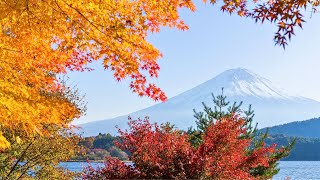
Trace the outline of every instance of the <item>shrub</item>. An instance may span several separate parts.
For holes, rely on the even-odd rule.
[[[127,165],[121,161],[108,157],[105,163],[105,167],[96,169],[90,166],[86,168],[82,178],[86,179],[99,178],[107,179],[112,178],[119,178],[123,179],[128,178],[177,179],[265,179],[270,178],[278,172],[277,165],[277,161],[288,155],[294,143],[291,143],[285,147],[277,149],[275,144],[268,146],[264,143],[268,133],[262,134],[256,134],[256,128],[252,126],[253,111],[249,110],[242,113],[240,107],[242,103],[238,104],[234,103],[227,111],[223,111],[229,104],[226,100],[225,96],[221,95],[214,98],[215,108],[213,110],[204,104],[204,112],[194,113],[197,120],[197,129],[190,128],[187,132],[178,130],[169,124],[163,125],[151,124],[148,118],[135,120],[129,119],[129,130],[123,131],[119,129],[120,136],[120,140],[117,144],[121,149],[130,152],[129,159],[134,162],[134,166]]]

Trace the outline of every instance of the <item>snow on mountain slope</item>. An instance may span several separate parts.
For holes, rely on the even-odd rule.
[[[83,128],[84,136],[94,135],[100,133],[107,133],[116,134],[117,130],[115,127],[116,125],[122,129],[127,128],[127,120],[128,116],[135,118],[149,116],[151,122],[163,123],[168,122],[175,124],[179,128],[185,129],[191,126],[195,126],[195,120],[193,117],[193,109],[200,111],[203,109],[202,102],[206,103],[207,105],[212,106],[212,93],[217,95],[221,93],[221,88],[224,87],[224,94],[227,95],[229,101],[244,102],[243,106],[244,110],[251,104],[255,112],[255,122],[257,122],[259,128],[297,121],[320,116],[320,102],[299,96],[291,95],[276,87],[268,80],[246,69],[239,68],[225,71],[214,78],[194,88],[169,99],[167,102],[158,104],[142,110],[123,116],[117,117],[112,119],[92,122],[80,125]]]

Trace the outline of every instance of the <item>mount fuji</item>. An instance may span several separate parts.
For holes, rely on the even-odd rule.
[[[224,94],[231,103],[243,101],[242,109],[246,111],[250,103],[255,113],[254,121],[258,124],[258,128],[262,128],[311,118],[320,116],[320,102],[307,98],[286,93],[285,91],[276,87],[268,80],[246,69],[240,68],[225,71],[212,79],[205,82],[189,90],[169,99],[164,103],[157,104],[142,110],[126,115],[107,120],[97,121],[79,125],[82,129],[85,136],[97,135],[99,133],[107,133],[116,134],[118,130],[114,127],[117,126],[121,129],[127,129],[128,116],[134,118],[149,116],[151,122],[156,122],[159,124],[169,122],[182,129],[186,129],[191,126],[195,127],[195,120],[193,110],[199,111],[203,110],[202,102],[209,106],[213,106],[212,97],[212,93],[216,95],[221,94],[221,89],[224,88]]]

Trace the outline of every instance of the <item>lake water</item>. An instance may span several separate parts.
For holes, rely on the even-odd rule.
[[[280,172],[272,179],[279,180],[283,180],[287,178],[288,177],[290,177],[290,180],[295,180],[293,179],[300,180],[320,180],[320,161],[281,161],[279,165],[280,169]],[[82,171],[83,167],[87,166],[87,162],[64,162],[59,164],[62,166],[72,171],[77,172]],[[103,166],[103,164],[101,163],[90,163],[94,166]]]

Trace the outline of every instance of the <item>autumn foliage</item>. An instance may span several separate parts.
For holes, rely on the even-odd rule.
[[[261,0],[254,0],[250,1],[244,0],[224,0],[221,6],[221,10],[230,14],[236,14],[242,17],[253,18],[255,22],[259,22],[263,23],[267,21],[274,23],[277,27],[277,31],[275,32],[274,39],[275,44],[283,47],[284,49],[288,43],[288,42],[295,33],[296,28],[298,27],[302,28],[302,24],[305,22],[303,13],[304,15],[307,11],[311,13],[311,15],[317,13],[320,2],[319,0],[269,0],[265,1]],[[218,4],[216,0],[210,0],[209,2],[212,4]],[[204,2],[208,2],[208,0],[203,0]]]
[[[270,178],[278,172],[275,163],[281,158],[286,156],[292,147],[291,145],[278,149],[275,144],[269,146],[264,143],[266,134],[260,136],[256,134],[255,130],[251,125],[251,111],[248,111],[247,117],[242,117],[238,111],[239,106],[233,105],[230,112],[225,113],[221,111],[213,111],[206,107],[207,116],[205,116],[207,123],[204,128],[199,128],[200,124],[205,125],[204,121],[198,121],[198,128],[187,132],[178,130],[168,124],[160,126],[149,122],[148,118],[135,120],[129,119],[129,131],[123,131],[119,130],[121,140],[117,145],[122,149],[127,151],[131,154],[129,158],[135,165],[128,165],[116,159],[110,157],[106,159],[105,166],[97,169],[91,166],[87,167],[83,176],[84,179],[120,179],[128,178],[157,179],[263,179]],[[224,102],[216,100],[216,104],[224,106]],[[217,120],[212,117],[219,117]],[[197,137],[199,141],[194,141]],[[203,114],[195,117],[201,117]]]
[[[87,179],[105,178],[110,179],[135,178],[168,179],[197,179],[201,178],[226,179],[251,179],[258,178],[250,175],[250,169],[256,168],[261,166],[268,168],[271,154],[276,150],[274,145],[258,149],[247,155],[247,149],[252,141],[248,139],[239,139],[239,136],[243,134],[247,130],[239,128],[244,125],[244,120],[235,118],[233,119],[225,119],[213,125],[209,126],[207,132],[203,136],[203,143],[196,148],[191,145],[188,134],[166,127],[160,127],[155,124],[150,124],[147,119],[144,120],[130,121],[130,132],[121,132],[123,141],[119,144],[121,148],[127,150],[131,153],[130,160],[134,162],[134,166],[126,165],[118,160],[109,157],[105,163],[105,167],[96,170],[92,167],[88,167],[86,173],[83,177]]]
[[[47,126],[47,132],[50,133],[50,136],[35,135],[26,139],[23,139],[18,143],[14,137],[6,135],[11,144],[11,147],[0,153],[0,179],[49,179],[70,180],[75,178],[75,173],[74,173],[59,166],[59,162],[70,160],[79,150],[78,143],[80,139],[75,133],[73,133],[71,128],[65,128],[55,125]]]
[[[64,88],[64,90],[55,92],[48,93],[42,92],[43,98],[47,98],[47,101],[37,103],[46,103],[50,100],[54,101],[53,105],[47,105],[45,113],[39,111],[46,107],[38,107],[34,113],[35,118],[39,115],[39,119],[30,122],[30,124],[33,122],[39,128],[36,133],[32,133],[32,127],[24,126],[20,124],[13,124],[22,127],[15,129],[1,127],[2,134],[5,139],[10,144],[10,148],[0,149],[0,179],[34,179],[35,177],[39,179],[73,179],[75,174],[69,171],[64,169],[58,165],[59,162],[69,160],[80,151],[78,145],[80,139],[76,133],[74,133],[74,126],[70,125],[71,121],[85,111],[85,105],[82,101],[82,97],[78,94],[76,88]],[[13,109],[17,112],[25,109]],[[11,116],[16,117],[18,113]],[[33,104],[25,104],[29,106]],[[57,120],[53,122],[49,120]],[[31,128],[29,130],[23,128]]]
[[[57,79],[57,74],[63,74],[70,70],[75,71],[91,70],[87,66],[90,62],[101,60],[104,67],[114,72],[114,78],[119,81],[125,78],[131,78],[130,88],[141,96],[148,96],[155,100],[165,101],[166,97],[162,91],[152,83],[148,83],[144,71],[152,77],[157,77],[160,68],[157,61],[163,55],[147,41],[148,32],[158,32],[162,26],[175,27],[184,30],[188,28],[178,15],[178,9],[186,7],[194,11],[194,7],[191,1],[158,1],[140,0],[136,1],[116,0],[50,0],[46,1],[30,0],[5,0],[0,2],[0,93],[0,150],[6,148],[11,144],[3,134],[4,130],[9,130],[17,136],[21,133],[25,135],[45,134],[43,124],[65,125],[81,115],[75,104],[64,98],[57,98],[56,94],[61,94],[67,87]]]
[[[183,7],[195,12],[195,7],[192,0],[48,0],[44,1],[34,0],[1,0],[0,5],[0,103],[0,150],[9,147],[10,143],[2,132],[8,129],[19,136],[17,129],[25,134],[44,134],[42,125],[48,123],[63,125],[66,122],[62,119],[71,119],[79,117],[76,107],[71,103],[54,97],[56,92],[60,93],[65,87],[57,79],[57,74],[63,74],[69,71],[78,71],[91,70],[87,65],[93,61],[101,61],[104,68],[112,71],[115,79],[119,81],[127,78],[131,79],[130,88],[140,96],[147,96],[155,100],[165,101],[167,97],[161,89],[154,84],[148,81],[148,77],[157,77],[160,69],[158,61],[162,56],[161,52],[148,42],[147,38],[150,33],[159,32],[162,27],[176,28],[180,30],[187,30],[188,27],[179,16],[179,10]],[[274,38],[275,43],[284,47],[295,32],[295,28],[304,22],[302,10],[309,9],[315,14],[320,3],[320,0],[292,0],[288,1],[278,0],[261,1],[257,0],[250,1],[242,0],[224,0],[221,5],[221,10],[231,14],[235,13],[240,16],[252,18],[257,22],[269,21],[279,26]],[[217,5],[216,0],[211,0],[210,3]]]
[[[203,166],[205,173],[206,177],[211,177],[217,179],[250,179],[254,177],[250,174],[250,170],[259,167],[264,167],[268,168],[269,166],[270,155],[275,152],[275,144],[271,146],[267,146],[263,145],[263,147],[254,150],[248,154],[247,150],[252,142],[252,140],[245,138],[238,138],[242,135],[246,135],[246,128],[238,128],[244,126],[245,120],[241,119],[226,118],[219,121],[214,125],[210,125],[207,130],[206,134],[203,138],[203,142],[198,148],[199,156],[204,157]]]

